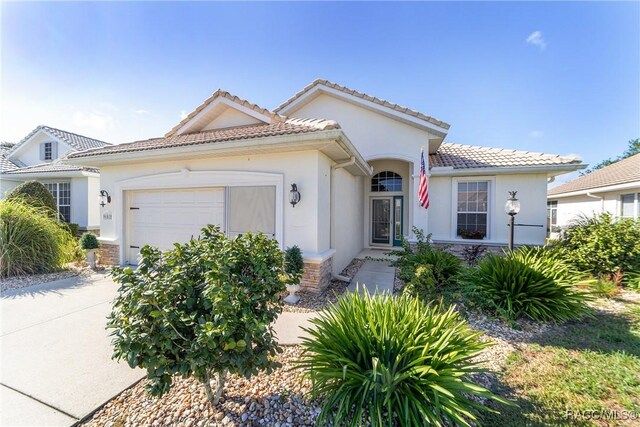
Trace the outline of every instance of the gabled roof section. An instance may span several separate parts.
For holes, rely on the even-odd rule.
[[[62,163],[46,163],[14,169],[4,172],[5,174],[10,175],[34,174],[45,173],[71,172],[82,171],[97,173],[99,173],[99,170],[94,168],[87,168],[70,165]]]
[[[69,158],[73,159],[110,154],[143,151],[206,144],[212,144],[229,141],[239,140],[256,139],[267,137],[341,129],[335,121],[329,120],[293,119],[284,121],[274,121],[274,123],[209,130],[198,132],[181,134],[162,138],[157,138],[110,146],[71,154]]]
[[[553,188],[547,192],[549,196],[555,196],[563,194],[597,189],[601,187],[606,187],[623,184],[636,183],[640,186],[640,153],[636,155],[623,159],[601,169],[592,172],[586,175]]]
[[[267,109],[231,94],[219,88],[206,100],[177,125],[166,134],[164,138],[169,138],[173,136],[185,133],[192,133],[205,130],[213,121],[230,108],[236,110],[249,118],[254,119],[243,124],[256,124],[256,121],[268,124],[285,121],[285,117],[279,115]],[[239,123],[234,123],[235,127]]]
[[[19,167],[19,166],[11,161],[6,157],[13,147],[11,144],[11,146],[0,143],[0,173]]]
[[[405,116],[413,122],[418,121],[422,122],[431,128],[436,127],[436,131],[445,136],[450,126],[448,123],[442,121],[412,109],[375,97],[363,93],[324,79],[317,79],[273,110],[278,113],[285,114],[292,110],[294,106],[305,104],[320,94],[325,93],[341,96],[369,108],[375,106],[378,110],[392,112],[394,116]]]
[[[429,155],[429,164],[431,168],[438,167],[457,169],[507,168],[536,167],[568,165],[582,165],[581,160],[577,157],[516,150],[475,146],[443,142],[437,153]]]
[[[108,146],[112,144],[106,142],[70,132],[43,125],[37,127],[11,149],[7,156],[10,157],[19,150],[34,136],[39,132],[42,131],[51,137],[59,140],[69,145],[74,151],[80,151]]]

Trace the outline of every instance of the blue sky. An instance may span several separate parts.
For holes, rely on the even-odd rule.
[[[1,75],[0,140],[18,141],[40,123],[118,143],[162,135],[180,121],[181,113],[190,112],[219,87],[267,108],[275,107],[318,76],[418,110],[450,123],[449,142],[578,155],[590,163],[622,153],[629,139],[640,137],[640,3],[566,3],[552,2],[528,3],[175,3],[1,3]]]

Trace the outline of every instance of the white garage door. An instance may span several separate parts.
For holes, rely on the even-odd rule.
[[[163,250],[172,248],[174,242],[184,243],[192,237],[198,236],[201,228],[208,224],[218,225],[224,228],[225,197],[223,188],[207,188],[203,189],[169,189],[132,191],[128,192],[128,233],[129,238],[127,254],[127,263],[137,264],[139,248],[147,244],[158,247]]]

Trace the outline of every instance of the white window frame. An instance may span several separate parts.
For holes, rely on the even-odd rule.
[[[43,183],[47,189],[54,197],[55,202],[58,213],[60,214],[60,207],[69,207],[69,218],[65,218],[64,222],[71,223],[72,212],[71,189],[71,182],[67,181],[63,181],[61,182],[45,182]],[[69,203],[65,204],[61,204],[60,187],[65,184],[68,185],[69,197]],[[53,194],[49,186],[55,186],[55,197]],[[58,218],[60,221],[61,219],[59,216]]]
[[[44,145],[44,159],[42,160],[48,161],[53,160],[53,143],[51,142],[45,142]]]
[[[468,242],[470,239],[464,239],[458,236],[457,217],[458,212],[457,208],[458,196],[458,183],[467,182],[488,182],[487,211],[487,231],[484,239],[477,241],[491,241],[493,236],[493,223],[495,200],[495,177],[491,176],[471,176],[469,177],[452,177],[451,196],[451,225],[450,236],[452,240]]]
[[[557,227],[558,213],[558,201],[547,201],[547,221],[546,221],[549,228],[547,232],[547,237],[549,237],[553,232],[554,234],[553,228]],[[552,224],[552,220],[553,216],[552,213],[555,209],[556,217],[556,222]]]
[[[618,198],[619,208],[618,210],[619,214],[619,218],[626,218],[637,219],[640,215],[640,193],[636,192],[619,194]],[[622,200],[623,196],[633,195],[633,201],[632,212],[631,216],[623,216],[623,202]]]

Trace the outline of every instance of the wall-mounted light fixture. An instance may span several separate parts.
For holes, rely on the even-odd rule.
[[[108,203],[111,203],[111,197],[107,191],[105,190],[100,190],[100,195],[101,201],[100,206],[103,207]]]
[[[509,249],[513,251],[514,243],[514,234],[515,222],[514,217],[519,213],[520,209],[520,203],[516,196],[518,191],[509,191],[510,196],[507,200],[505,206],[505,212],[510,216],[510,220],[509,227],[510,225],[509,245]]]
[[[300,201],[301,197],[299,192],[295,183],[291,184],[291,189],[289,195],[290,202],[293,207]]]

